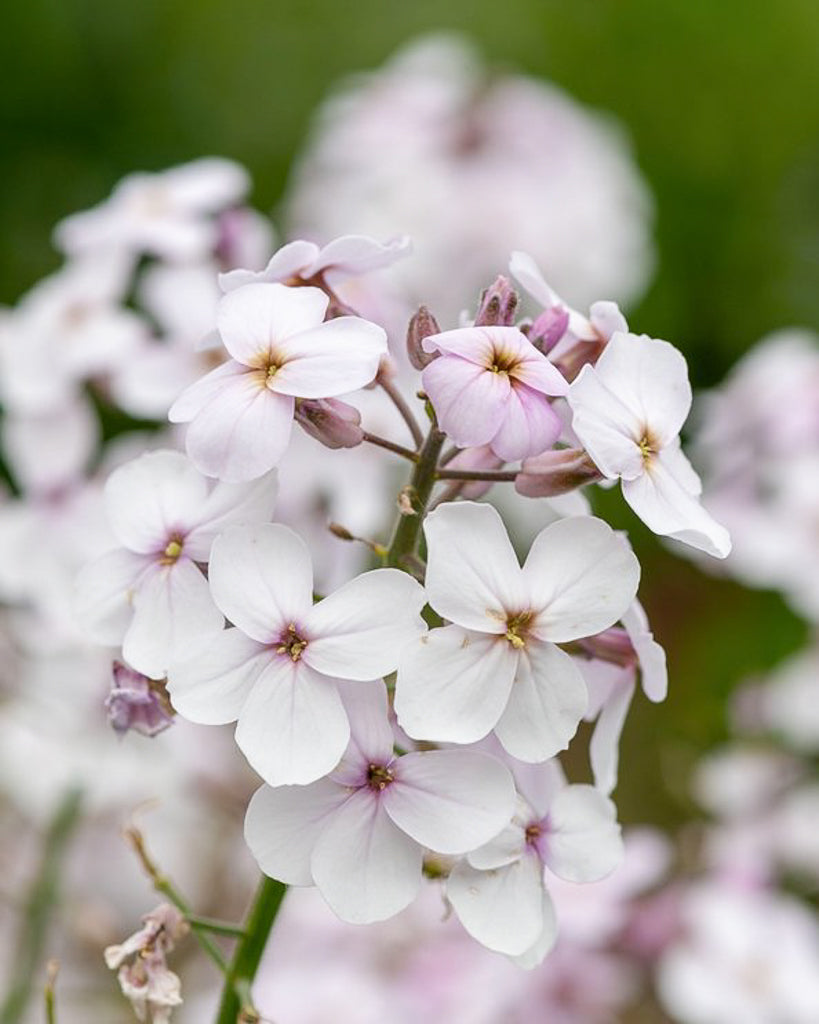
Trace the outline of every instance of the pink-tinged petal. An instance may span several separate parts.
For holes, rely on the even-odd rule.
[[[78,621],[91,639],[98,643],[116,645],[121,643],[133,616],[133,596],[141,577],[153,564],[149,556],[135,554],[123,549],[117,549],[86,565],[78,574],[74,609]]]
[[[495,733],[508,753],[519,760],[531,763],[542,762],[567,748],[587,707],[588,695],[582,676],[570,657],[554,645],[530,641],[520,659],[519,669],[513,684],[506,709],[495,727]]]
[[[371,680],[396,670],[402,649],[426,631],[426,627],[420,613],[427,599],[423,589],[410,575],[394,569],[377,569],[360,575],[311,608],[305,618],[305,629],[310,641],[303,653],[303,660],[317,671],[343,679]]]
[[[628,333],[628,324],[616,302],[606,300],[594,302],[590,308],[590,321],[599,336],[607,341],[617,332]]]
[[[493,361],[493,354],[503,338],[503,332],[518,332],[513,328],[493,328],[481,326],[460,328],[428,336],[422,340],[422,348],[426,353],[438,352],[444,355],[453,356],[485,369],[491,368]]]
[[[593,365],[586,364],[571,385],[566,399],[573,413],[572,428],[596,465],[607,478],[634,479],[643,471],[643,458],[639,443],[645,434],[645,425],[635,413],[625,405],[621,398],[606,386]]]
[[[466,931],[481,944],[492,950],[509,955],[520,955],[533,945],[543,929],[542,896],[543,890],[542,865],[536,856],[528,855],[507,866],[486,871],[477,871],[464,861],[454,866],[447,883],[447,896]]]
[[[508,613],[516,613],[524,608],[527,597],[520,567],[501,517],[492,506],[473,502],[444,503],[426,517],[424,528],[428,549],[428,565],[425,584],[429,602],[441,616],[468,629],[497,634],[506,633]]]
[[[311,861],[313,879],[326,901],[339,917],[350,923],[361,924],[384,920],[398,913],[412,902],[420,887],[422,875],[422,848],[395,826],[382,807],[377,794],[366,788],[356,791],[333,816],[318,838]]]
[[[287,527],[279,524],[233,526],[217,538],[212,547],[209,575],[211,591],[215,602],[229,620],[249,636],[262,643],[274,643],[290,624],[301,627],[312,606],[313,573],[309,551],[300,537]]]
[[[167,687],[173,707],[186,719],[201,724],[223,724],[237,719],[258,677],[270,663],[271,653],[269,648],[248,637],[240,629],[226,629],[217,634],[192,657],[171,664],[168,673]]]
[[[229,483],[219,480],[198,513],[197,522],[185,539],[185,550],[195,561],[209,562],[212,543],[218,534],[233,526],[256,523],[266,523],[272,518],[277,492],[277,473],[273,470],[258,479],[245,483]]]
[[[635,689],[635,683],[633,679],[616,687],[600,711],[590,743],[589,754],[595,785],[604,795],[609,795],[617,785],[620,737]]]
[[[469,853],[466,859],[469,865],[478,870],[489,870],[504,867],[520,859],[526,851],[526,840],[525,831],[521,821],[527,819],[529,808],[525,801],[518,797],[515,817],[506,827],[487,843]]]
[[[460,855],[477,848],[501,831],[511,818],[515,805],[515,790],[511,775],[501,762],[489,755],[474,751],[445,750],[405,754],[394,765],[395,780],[382,794],[384,808],[396,825],[423,846],[441,854]]]
[[[523,575],[530,594],[530,607],[537,613],[530,627],[531,632],[540,639],[561,643],[597,634],[617,622],[635,597],[640,576],[639,563],[628,545],[602,520],[585,516],[557,521],[541,531],[533,543],[523,569]]]
[[[497,432],[503,420],[511,390],[511,385],[507,376],[452,356],[442,356],[425,367],[422,373],[423,386],[435,410],[439,425],[458,447],[474,447],[488,443]]]
[[[249,371],[242,375],[231,378],[189,424],[186,437],[186,450],[194,463],[204,474],[232,482],[251,480],[265,474],[280,461],[289,444],[295,404],[291,397],[275,394],[260,384],[256,371]]]
[[[185,389],[175,400],[168,411],[168,420],[173,423],[189,422],[205,408],[214,398],[220,394],[227,382],[238,379],[243,381],[249,372],[245,366],[233,360],[228,361],[210,371]]]
[[[105,503],[107,515],[116,538],[129,550],[144,554],[162,551],[172,533],[186,534],[189,523],[195,521],[207,496],[207,481],[181,452],[161,450],[146,453],[114,470],[105,485]]]
[[[270,786],[301,785],[313,782],[330,773],[340,760],[348,743],[350,732],[346,714],[334,682],[316,673],[307,666],[280,655],[258,677],[240,714],[235,734],[236,742],[253,768]]]
[[[731,543],[728,531],[713,519],[694,496],[674,476],[663,460],[665,452],[661,453],[650,461],[644,474],[640,478],[622,483],[623,496],[633,510],[651,530],[659,535],[671,537],[717,558],[725,558],[730,553]]]
[[[310,862],[315,844],[331,817],[348,798],[348,792],[325,778],[306,786],[286,786],[275,788],[263,785],[252,797],[246,812],[244,831],[245,840],[260,868],[265,874],[289,885],[308,886],[313,884]]]
[[[645,612],[640,603],[635,599],[622,617],[622,622],[638,657],[643,692],[653,702],[662,702],[666,698],[668,686],[668,677],[665,650],[653,638]]]
[[[281,282],[297,275],[315,260],[319,252],[319,247],[314,243],[302,240],[296,240],[281,247],[270,259],[264,270],[257,272],[241,269],[218,275],[219,286],[223,292],[229,292],[248,284],[266,282]]]
[[[528,820],[545,817],[556,795],[568,784],[559,759],[555,757],[543,763],[535,764],[514,761],[511,766],[517,790],[521,797],[534,811],[534,815],[530,814]]]
[[[366,686],[342,682],[337,684],[348,717],[350,728],[350,740],[341,762],[332,775],[341,785],[360,785],[369,764],[385,764],[393,759],[394,734],[388,716],[387,688],[382,681],[375,681]]]
[[[386,333],[380,326],[357,317],[347,316],[336,318],[288,338],[276,349],[284,363],[269,380],[269,387],[280,394],[312,399],[332,397],[356,390],[372,382],[377,374],[381,358],[387,351]]]
[[[533,258],[527,253],[520,251],[513,251],[510,258],[509,271],[523,289],[543,307],[548,308],[562,303],[558,295],[551,289]]]
[[[346,277],[358,275],[390,265],[411,252],[412,244],[409,236],[402,236],[382,244],[371,237],[360,235],[345,235],[331,241],[321,251],[313,263],[307,268],[305,276],[312,276],[322,271],[329,271],[334,282]]]
[[[551,396],[565,396],[569,389],[569,383],[555,366],[531,344],[528,340],[524,338],[527,348],[524,352],[522,361],[511,371],[511,376],[517,381],[538,392]]]
[[[400,726],[413,738],[433,741],[472,743],[486,736],[501,716],[508,700],[519,657],[517,652],[506,641],[451,626],[433,630],[405,649],[398,671],[395,698],[395,709]]]
[[[204,643],[223,629],[224,622],[222,614],[213,602],[207,582],[198,567],[184,555],[171,565],[165,566],[156,563],[142,579],[133,599],[134,616],[123,641],[123,654],[127,662],[138,671],[153,679],[165,676],[171,663],[189,657]]]
[[[217,326],[225,347],[233,358],[244,365],[257,368],[266,364],[270,355],[279,353],[281,343],[292,336],[315,327],[322,323],[329,301],[328,297],[319,289],[307,287],[289,288],[279,283],[252,283],[231,291],[220,300],[217,312]]]
[[[516,965],[525,970],[531,970],[539,966],[555,945],[558,933],[557,919],[554,906],[548,891],[544,887],[542,898],[543,928],[538,938],[533,945],[522,954],[511,959]]]
[[[539,392],[520,384],[513,387],[506,406],[503,420],[499,429],[490,442],[491,449],[505,462],[512,462],[542,453],[553,445],[562,431],[561,421],[546,398]]]
[[[557,794],[549,811],[549,829],[544,846],[544,861],[555,874],[569,882],[593,882],[605,877],[621,863],[623,856],[623,845],[614,804],[595,788],[587,785],[570,785]]]

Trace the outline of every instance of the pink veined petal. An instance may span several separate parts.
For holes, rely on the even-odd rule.
[[[562,423],[545,396],[523,384],[513,385],[505,410],[501,426],[490,442],[491,449],[505,462],[512,462],[542,453],[553,445],[560,435],[562,428]]]
[[[513,684],[506,709],[495,727],[495,733],[509,754],[522,761],[532,763],[544,761],[567,748],[587,707],[587,692],[582,676],[570,657],[552,644],[530,641],[521,656],[518,672]]]
[[[468,629],[502,635],[507,631],[507,616],[523,610],[527,596],[520,567],[501,517],[492,506],[473,502],[444,503],[427,516],[423,526],[428,548],[428,565],[425,584],[429,602],[440,615]]]
[[[143,554],[162,551],[173,532],[186,533],[189,524],[195,520],[207,495],[207,482],[182,452],[161,450],[146,453],[114,470],[105,485],[105,508],[113,531],[118,540],[128,549]]]
[[[536,614],[529,628],[540,639],[561,643],[596,634],[614,624],[626,611],[636,594],[640,576],[640,566],[629,546],[602,520],[587,516],[559,520],[546,528],[535,538],[523,568],[524,581],[529,590],[529,605]]]
[[[256,523],[266,523],[272,518],[277,492],[277,473],[273,470],[258,479],[243,483],[218,482],[199,511],[196,524],[187,535],[185,542],[185,551],[197,561],[207,562],[210,557],[211,546],[217,535],[232,526]]]
[[[309,861],[317,840],[330,818],[348,798],[348,792],[325,778],[306,786],[286,786],[275,788],[264,785],[254,793],[247,809],[244,827],[245,840],[260,868],[265,874],[289,885],[307,886],[314,884]]]
[[[497,638],[467,631],[456,625],[433,630],[405,649],[399,665],[395,697],[395,709],[400,725],[411,737],[433,741],[472,743],[486,736],[501,716],[508,700],[519,657],[518,653],[506,642]]]
[[[402,649],[427,630],[420,613],[426,601],[424,590],[411,576],[396,569],[376,569],[358,576],[312,607],[305,616],[305,628],[310,640],[302,656],[304,661],[319,672],[344,679],[371,680],[396,670]]]
[[[526,344],[528,347],[522,360],[510,374],[517,381],[538,392],[551,396],[565,396],[569,389],[569,383],[555,366],[527,340]]]
[[[421,886],[422,848],[395,826],[382,807],[378,795],[364,787],[351,795],[344,805],[335,812],[316,842],[311,861],[313,878],[323,897],[338,916],[351,923],[360,924],[384,920],[398,913],[412,902]]]
[[[693,496],[700,496],[702,492],[702,484],[699,476],[682,450],[680,441],[677,436],[661,452],[662,462],[681,486]]]
[[[501,343],[505,335],[520,333],[514,328],[467,327],[451,330],[423,338],[422,347],[428,353],[436,352],[461,359],[486,370],[491,367],[495,350]]]
[[[263,475],[279,462],[288,446],[292,429],[294,401],[291,397],[277,394],[260,384],[257,371],[248,371],[242,375],[230,378],[190,423],[186,437],[186,450],[194,463],[204,474],[232,482],[251,480]]]
[[[321,676],[301,662],[294,662],[286,655],[276,657],[256,680],[240,714],[235,735],[237,743],[254,770],[272,786],[311,783],[331,772],[343,755],[350,736],[348,720],[334,681]]]
[[[228,360],[191,384],[175,399],[168,412],[168,420],[173,423],[189,422],[205,408],[223,389],[228,381],[245,378],[248,372],[245,366],[233,360]]]
[[[277,393],[309,399],[333,397],[356,390],[372,382],[378,371],[380,360],[387,350],[386,332],[380,326],[357,317],[343,316],[320,324],[316,327],[291,336],[278,346],[277,351],[284,362],[269,380],[269,387]]]
[[[139,585],[140,577],[154,564],[150,556],[138,555],[124,549],[117,549],[84,566],[77,578],[76,588],[75,611],[78,621],[96,643],[116,645],[121,643],[133,616],[133,594]]]
[[[568,784],[559,759],[555,757],[545,762],[533,764],[516,761],[511,766],[517,790],[531,812],[528,820],[545,817],[556,795]]]
[[[544,886],[542,897],[543,928],[535,943],[521,955],[512,958],[516,965],[525,970],[532,970],[540,965],[556,943],[558,932],[557,919],[554,906],[548,891]]]
[[[622,486],[623,495],[627,503],[652,531],[662,536],[669,536],[715,557],[724,558],[730,553],[731,543],[728,531],[713,519],[694,496],[679,483],[666,466],[661,453],[652,459],[643,475],[633,481],[623,481]]]
[[[592,304],[590,308],[590,321],[594,328],[601,337],[608,341],[616,332],[628,333],[628,324],[617,303],[612,301],[601,300]]]
[[[323,271],[329,271],[335,281],[351,276],[362,274],[391,264],[411,251],[411,240],[406,236],[394,239],[386,243],[381,243],[370,237],[361,235],[345,235],[330,241],[321,251],[307,270],[307,277]]]
[[[385,764],[393,759],[394,735],[388,716],[387,690],[383,681],[377,680],[366,686],[340,681],[337,686],[348,717],[350,728],[350,741],[339,766],[332,775],[342,785],[360,785],[363,772],[370,763]]]
[[[291,623],[301,629],[311,610],[313,578],[311,559],[306,545],[296,533],[281,524],[248,524],[229,528],[214,541],[209,568],[210,587],[215,602],[229,620],[249,636],[262,643],[274,643]]]
[[[633,678],[616,687],[601,709],[590,743],[589,754],[595,785],[604,795],[609,795],[617,785],[620,737],[633,696],[636,684]]]
[[[458,447],[474,447],[488,443],[497,432],[503,420],[511,390],[508,377],[454,356],[443,355],[428,365],[422,372],[422,382],[436,413],[440,426]]]
[[[463,926],[470,935],[487,948],[509,955],[521,955],[536,941],[543,928],[542,898],[543,886],[543,870],[539,859],[532,853],[507,866],[480,872],[464,861],[454,866],[447,883],[447,896]]]
[[[244,365],[257,368],[266,364],[271,354],[279,354],[281,344],[292,336],[322,324],[329,300],[320,289],[308,287],[289,288],[280,283],[250,283],[232,290],[220,300],[217,311],[217,326],[225,347],[233,358]]]
[[[486,842],[503,829],[510,819],[515,808],[515,789],[510,773],[501,762],[489,755],[474,751],[442,750],[406,754],[394,763],[395,780],[382,794],[383,807],[396,825],[423,846],[440,853],[452,855],[464,854]]]
[[[171,663],[192,655],[200,645],[222,630],[224,623],[222,614],[213,602],[207,582],[198,567],[183,555],[173,565],[165,566],[156,563],[142,578],[133,599],[134,616],[123,641],[123,654],[127,662],[138,671],[152,678],[161,678],[165,676]]]
[[[167,688],[173,707],[186,719],[201,724],[223,724],[237,719],[257,678],[270,663],[271,653],[269,648],[246,636],[241,630],[233,628],[221,631],[191,657],[171,664],[168,673]]]
[[[559,877],[571,882],[592,882],[607,876],[622,862],[623,846],[614,804],[594,787],[586,785],[570,785],[557,794],[549,812],[549,830],[545,845],[544,862]]]

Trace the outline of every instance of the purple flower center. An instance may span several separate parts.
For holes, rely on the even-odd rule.
[[[385,765],[368,764],[367,775],[367,784],[372,791],[381,792],[394,781],[394,776],[391,770]]]

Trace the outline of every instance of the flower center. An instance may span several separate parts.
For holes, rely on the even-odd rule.
[[[160,559],[160,565],[172,565],[177,561],[183,550],[183,537],[174,534],[169,540]]]
[[[543,834],[543,829],[541,823],[535,822],[528,825],[525,830],[525,840],[528,846],[535,846],[540,838]]]
[[[307,645],[307,640],[302,638],[298,633],[295,624],[291,623],[280,638],[279,644],[276,648],[276,652],[280,654],[287,654],[294,662],[298,661]]]
[[[504,635],[506,640],[510,643],[512,647],[518,650],[524,648],[526,641],[526,634],[527,628],[532,616],[530,612],[522,612],[508,619],[506,623],[507,629]]]
[[[381,792],[394,781],[394,775],[387,766],[372,764],[368,764],[367,775],[367,784],[369,788],[377,792]]]
[[[645,428],[643,435],[638,442],[644,464],[648,464],[658,452],[660,446],[648,428]]]
[[[518,364],[518,360],[516,356],[511,353],[498,349],[494,349],[490,357],[488,368],[494,373],[507,376],[515,369]]]

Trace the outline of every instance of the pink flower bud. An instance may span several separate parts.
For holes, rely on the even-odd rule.
[[[499,275],[494,283],[483,292],[480,305],[475,321],[475,326],[513,326],[515,315],[518,304],[518,296],[507,278]]]
[[[363,442],[363,431],[360,426],[360,414],[358,410],[340,400],[330,399],[303,399],[297,402],[295,419],[308,434],[330,449],[355,447]]]
[[[553,306],[540,314],[532,324],[527,333],[530,340],[535,347],[545,354],[551,351],[563,337],[568,329],[570,317],[569,311],[565,307]]]
[[[115,661],[113,665],[113,682],[111,691],[105,702],[110,724],[118,734],[122,735],[131,730],[152,738],[172,724],[174,714],[162,681],[154,680],[135,671],[123,663]]]
[[[570,492],[580,486],[602,479],[601,474],[588,455],[583,449],[568,448],[547,451],[539,455],[527,458],[523,461],[521,471],[515,479],[515,488],[518,493],[530,497],[553,497]]]
[[[413,367],[418,370],[422,370],[439,356],[437,352],[431,353],[425,352],[421,344],[425,338],[440,333],[440,328],[435,318],[426,306],[421,306],[409,322],[406,342],[408,357]]]

